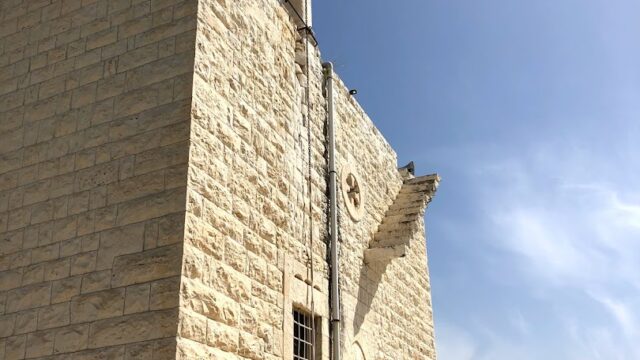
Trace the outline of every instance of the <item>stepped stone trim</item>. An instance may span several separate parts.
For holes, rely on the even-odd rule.
[[[414,234],[420,228],[418,220],[424,215],[427,205],[432,200],[441,178],[436,174],[406,178],[394,202],[387,211],[369,248],[365,250],[364,259],[365,263],[386,261],[405,256],[407,247]],[[408,177],[413,175],[404,175]]]

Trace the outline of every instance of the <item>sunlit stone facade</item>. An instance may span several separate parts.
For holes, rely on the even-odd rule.
[[[301,23],[288,4],[274,0],[5,0],[0,3],[0,359],[293,359],[293,308],[315,315],[317,359],[329,359],[329,279],[327,215],[326,104],[323,70],[318,48],[299,29]],[[344,86],[337,79],[336,102],[337,157],[339,181],[341,344],[345,359],[435,359],[434,335],[422,213],[437,186],[438,176],[417,177],[397,168],[396,154]],[[303,5],[294,4],[305,18]]]

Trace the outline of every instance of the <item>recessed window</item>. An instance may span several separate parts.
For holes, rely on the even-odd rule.
[[[312,354],[314,353],[314,339],[315,335],[313,330],[312,317],[311,315],[302,311],[293,309],[293,360],[311,360],[315,358]]]

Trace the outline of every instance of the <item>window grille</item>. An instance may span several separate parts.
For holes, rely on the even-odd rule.
[[[298,310],[293,310],[293,355],[294,360],[313,360],[314,342],[314,333],[312,327],[312,320],[311,315],[305,313]]]

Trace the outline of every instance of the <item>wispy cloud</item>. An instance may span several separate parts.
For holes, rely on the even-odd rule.
[[[638,334],[637,321],[635,314],[627,304],[620,300],[612,298],[606,295],[598,295],[592,294],[593,298],[604,306],[615,320],[627,339],[633,339],[637,341],[636,335]]]
[[[566,323],[565,331],[576,345],[573,355],[581,359],[640,359],[640,346],[636,345],[639,335],[640,311],[640,200],[634,188],[616,182],[616,173],[585,175],[585,168],[609,167],[607,163],[598,164],[598,156],[579,149],[545,147],[533,150],[519,157],[482,165],[475,170],[496,179],[491,190],[482,195],[483,210],[490,230],[488,244],[513,256],[510,265],[517,274],[510,274],[511,281],[529,281],[534,292],[545,301],[556,303],[565,302],[563,309],[572,313],[549,314],[553,316],[581,319]],[[571,308],[570,299],[558,295],[565,290],[582,294],[582,301],[590,305]],[[593,309],[609,316],[605,323],[591,318]]]

